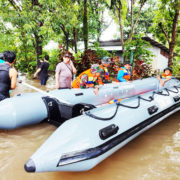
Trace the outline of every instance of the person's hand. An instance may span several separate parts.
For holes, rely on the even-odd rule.
[[[58,83],[57,85],[56,83],[56,89],[60,88],[59,87]]]
[[[159,81],[161,79],[159,75],[158,74],[157,78]]]
[[[72,60],[69,61],[71,62],[69,62],[71,66],[74,66]]]
[[[97,96],[98,95],[99,87],[95,87],[94,90],[95,95]]]
[[[162,88],[163,87],[165,83],[165,81],[164,80],[160,80],[160,84]]]

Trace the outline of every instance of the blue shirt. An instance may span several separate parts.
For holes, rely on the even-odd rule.
[[[122,67],[122,70],[119,70],[117,77],[117,80],[120,82],[126,82],[127,80],[123,78],[125,75],[129,75],[128,71],[129,72],[125,67]]]

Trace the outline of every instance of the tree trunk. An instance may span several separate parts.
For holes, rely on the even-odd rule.
[[[35,47],[37,58],[37,65],[39,68],[40,62],[40,57],[42,54],[42,43],[40,35],[39,37],[37,33],[34,33],[35,37],[35,43],[36,41],[35,46]]]
[[[87,0],[84,0],[84,8],[83,23],[83,30],[84,44],[85,50],[89,49],[88,48],[88,29],[87,14]]]
[[[69,35],[68,31],[67,33],[63,24],[60,25],[62,26],[60,26],[65,36],[66,50],[67,52],[69,48]]]
[[[77,53],[77,37],[76,28],[73,28],[73,32],[74,42],[73,40],[74,44],[75,53]]]
[[[132,9],[131,12],[131,32],[129,37],[129,41],[131,41],[134,33],[134,30],[139,20],[139,17],[142,9],[144,5],[147,0],[142,1],[142,4],[140,4],[140,8],[137,15],[135,23],[133,25],[133,19],[132,18],[133,18],[135,17],[132,17],[133,15],[133,9]],[[133,5],[132,3],[134,3],[133,0],[131,2],[131,9],[132,7],[133,8]]]
[[[169,51],[168,66],[172,67],[171,66],[173,65],[173,61],[174,49],[175,45],[176,35],[178,24],[179,11],[180,10],[176,9],[175,14],[173,21],[172,35],[171,42],[169,44]]]
[[[120,34],[121,40],[122,52],[124,53],[125,52],[124,47],[124,40],[123,29],[122,20],[121,13],[122,7],[120,3],[118,10],[118,14],[120,29]]]
[[[133,8],[134,0],[131,0],[131,30],[133,26]]]

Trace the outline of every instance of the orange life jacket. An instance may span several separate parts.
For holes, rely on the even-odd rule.
[[[163,79],[171,78],[172,76],[172,74],[171,73],[167,75],[164,73],[161,75]]]
[[[100,65],[100,68],[104,70],[103,71],[106,73],[104,74],[105,80],[109,80],[109,73],[107,67],[105,67],[102,65]]]
[[[80,88],[80,84],[82,75],[86,74],[88,77],[88,81],[86,83],[86,88],[94,87],[94,83],[98,77],[98,83],[99,85],[103,85],[102,81],[99,75],[97,78],[97,76],[95,77],[91,72],[91,68],[81,73],[72,83],[72,88]]]

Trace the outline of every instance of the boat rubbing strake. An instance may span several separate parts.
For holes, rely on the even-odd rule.
[[[45,120],[57,126],[61,125],[65,120],[72,118],[82,114],[82,112],[93,108],[99,105],[106,103],[111,100],[117,98],[126,98],[154,90],[157,90],[159,87],[159,81],[155,78],[149,78],[141,80],[137,80],[130,83],[106,84],[100,87],[97,97],[94,93],[92,88],[86,89],[70,89],[54,90],[47,93],[32,93],[20,94],[14,97],[4,100],[0,102],[0,129],[14,129],[20,127],[39,123]]]

